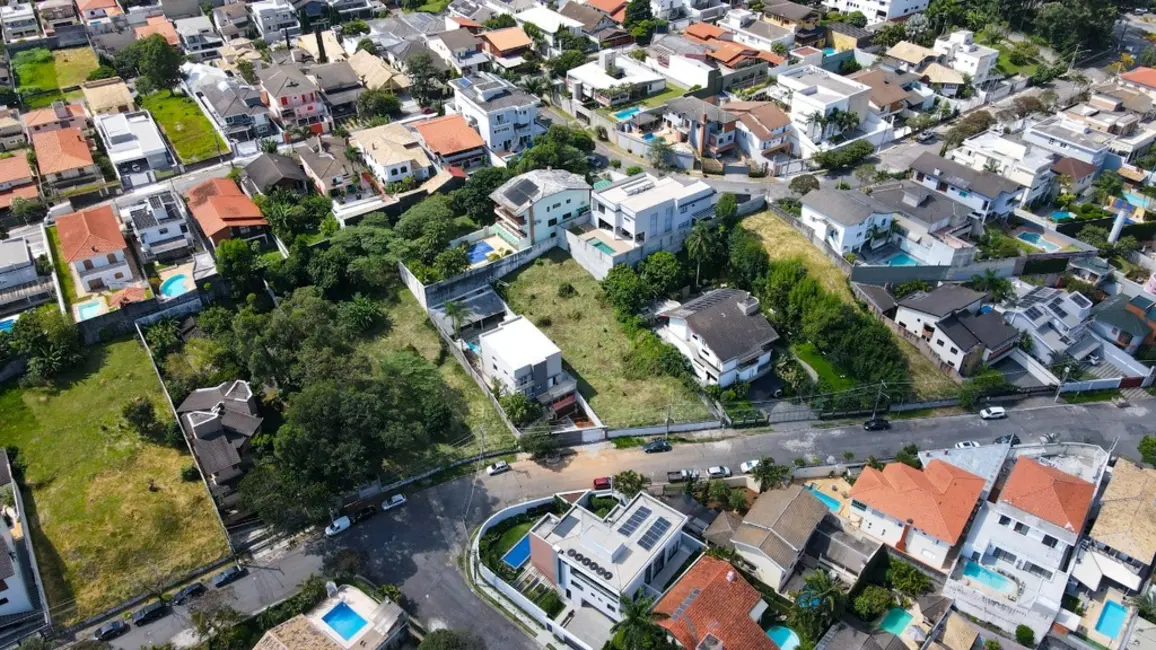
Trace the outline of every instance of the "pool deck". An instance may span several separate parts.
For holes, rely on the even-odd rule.
[[[305,617],[313,627],[323,633],[342,648],[365,647],[375,647],[384,640],[382,632],[378,631],[374,615],[379,606],[377,602],[358,589],[345,585],[338,588],[336,594],[325,599],[322,603],[311,610]],[[366,621],[365,625],[348,640],[344,639],[326,623],[322,618],[340,603],[344,603]]]
[[[487,256],[497,253],[503,255],[515,252],[515,249],[499,236],[495,235],[491,235],[469,245],[471,246],[480,242],[488,244],[493,250]],[[490,263],[490,259],[484,259],[471,265],[470,268],[475,269]]]
[[[612,233],[602,228],[594,228],[585,233],[580,237],[585,241],[597,240],[612,248],[616,254],[622,254],[633,250],[636,246],[631,242],[614,237]]]
[[[849,502],[849,493],[851,489],[851,485],[842,477],[825,478],[806,480],[801,483],[805,486],[810,485],[823,494],[841,502],[838,510],[832,511],[837,515],[842,516],[846,516]]]
[[[80,300],[72,305],[72,311],[74,319],[77,322],[95,317],[110,312],[105,294],[98,294],[86,293]],[[100,302],[100,308],[98,312],[85,318],[81,314],[81,306],[93,301]]]
[[[188,281],[190,289],[194,288],[195,284],[193,273],[194,267],[191,261],[165,268],[157,272],[162,284],[168,279],[177,275],[185,275]]]
[[[1079,633],[1096,643],[1114,650],[1119,648],[1129,624],[1130,620],[1135,614],[1134,608],[1128,606],[1126,597],[1122,591],[1115,587],[1102,587],[1089,599],[1085,600],[1086,610],[1080,621]],[[1128,610],[1117,637],[1113,639],[1095,629],[1105,605],[1109,600],[1125,606]]]
[[[920,628],[925,636],[929,631],[928,626],[921,624],[921,615],[914,603],[909,607],[902,610],[911,616],[902,634],[895,634],[910,650],[920,650],[922,643],[915,640],[908,632],[913,626]],[[878,630],[890,631],[880,627],[882,622],[892,610],[888,610],[876,626]],[[901,609],[897,607],[892,609]]]

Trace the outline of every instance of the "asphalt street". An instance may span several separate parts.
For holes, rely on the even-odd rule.
[[[911,442],[923,449],[946,448],[966,439],[987,443],[999,436],[1016,433],[1027,444],[1046,434],[1056,434],[1060,440],[1098,444],[1122,455],[1138,457],[1137,444],[1144,434],[1152,431],[1151,416],[1156,400],[1144,400],[1124,409],[1108,404],[1012,407],[1006,420],[984,421],[974,414],[894,421],[891,431],[865,432],[857,422],[816,427],[813,423],[796,423],[760,433],[726,432],[727,438],[675,444],[671,453],[645,454],[639,448],[618,450],[610,443],[583,446],[554,466],[521,459],[505,474],[489,478],[482,472],[411,494],[405,507],[381,514],[331,541],[320,537],[267,550],[244,562],[250,574],[227,589],[239,610],[250,614],[291,595],[307,576],[321,571],[326,559],[345,547],[358,550],[366,560],[366,576],[378,583],[399,583],[412,604],[411,612],[430,627],[468,628],[488,639],[490,647],[506,650],[535,649],[537,645],[526,633],[468,590],[458,566],[470,532],[500,508],[557,491],[588,487],[594,478],[632,469],[660,482],[668,470],[726,465],[736,472],[740,462],[769,455],[784,464],[803,456],[841,459],[848,450],[861,460],[871,455],[884,459]],[[177,607],[173,614],[142,628],[135,628],[112,644],[118,648],[138,648],[170,641],[187,646],[194,640],[186,609]]]

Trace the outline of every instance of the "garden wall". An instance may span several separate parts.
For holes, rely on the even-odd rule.
[[[398,265],[399,272],[404,282],[424,310],[429,311],[431,307],[439,305],[472,291],[489,285],[545,253],[556,245],[553,240],[547,240],[480,267],[446,280],[424,285],[415,277],[401,261]]]
[[[165,317],[174,317],[199,312],[204,306],[200,291],[192,291],[171,300],[162,301],[155,297],[144,301],[129,303],[118,309],[78,323],[79,332],[85,344],[93,344],[105,339],[128,333],[134,331],[136,320],[143,320],[147,325]]]
[[[641,436],[664,435],[715,429],[721,429],[725,427],[724,423],[718,420],[709,420],[698,422],[674,423],[667,425],[661,425],[608,430],[606,435],[609,439],[632,436]]]

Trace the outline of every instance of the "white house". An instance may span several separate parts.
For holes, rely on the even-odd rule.
[[[773,345],[780,337],[760,310],[759,300],[747,292],[735,289],[716,289],[658,315],[667,322],[660,333],[665,340],[673,344],[690,362],[698,379],[703,383],[725,387],[738,381],[751,382],[770,370]]]
[[[970,76],[973,84],[977,87],[989,80],[998,60],[999,50],[974,43],[974,33],[968,30],[958,30],[939,38],[934,42],[933,50],[942,57],[943,62],[956,71]]]
[[[1025,142],[1034,145],[1063,157],[1069,157],[1094,166],[1097,170],[1102,169],[1109,151],[1109,143],[1114,139],[1112,135],[1098,131],[1084,124],[1071,121],[1061,116],[1052,116],[1038,122],[1030,123],[1025,129],[1022,136]]]
[[[261,38],[270,43],[282,41],[286,36],[293,37],[300,35],[300,27],[295,10],[291,4],[285,0],[262,0],[248,5],[253,24],[256,28]]]
[[[1121,456],[1108,474],[1107,484],[1099,500],[1099,509],[1078,554],[1072,576],[1093,593],[1099,590],[1102,582],[1119,586],[1128,592],[1138,591],[1149,574],[1156,552],[1156,541],[1150,535],[1137,534],[1137,529],[1147,530],[1156,520],[1156,470],[1137,465]]]
[[[790,127],[790,119],[782,109],[772,102],[731,102],[724,105],[725,109],[738,118],[736,141],[740,150],[747,156],[757,162],[766,164],[773,160],[776,154],[790,149],[789,133]]]
[[[457,110],[471,127],[478,131],[486,145],[491,151],[500,153],[521,151],[530,146],[534,137],[545,132],[544,127],[537,122],[540,100],[494,73],[483,72],[450,81],[454,91],[454,100]]]
[[[1020,200],[1020,205],[1030,205],[1049,198],[1055,176],[1052,169],[1054,158],[1050,152],[1035,147],[1021,140],[1009,138],[995,131],[988,130],[966,139],[958,147],[949,152],[950,159],[965,165],[978,172],[986,171],[996,173],[1025,188]]]
[[[969,237],[981,233],[982,223],[972,217],[972,210],[967,206],[910,180],[903,180],[896,183],[884,183],[874,187],[871,198],[895,211],[889,241],[901,251],[921,264],[935,266],[964,266],[974,261],[978,250]],[[881,264],[892,264],[892,257],[878,260]]]
[[[140,245],[143,261],[148,262],[160,258],[178,257],[188,252],[194,246],[194,237],[187,223],[183,205],[174,195],[166,190],[122,206],[120,211],[121,217],[134,234]]]
[[[546,44],[546,52],[540,54],[547,56],[556,56],[562,52],[561,47],[558,42],[558,34],[562,31],[567,31],[576,36],[582,36],[583,24],[577,20],[562,15],[542,5],[535,4],[534,6],[519,12],[513,16],[520,27],[530,23],[541,31]]]
[[[482,50],[482,41],[467,29],[460,28],[429,36],[427,41],[431,50],[444,61],[447,66],[458,74],[465,75],[473,74],[489,67],[490,60]]]
[[[387,184],[401,181],[411,177],[422,181],[436,174],[436,169],[420,143],[420,139],[403,124],[397,123],[391,123],[350,133],[350,144],[361,152],[363,161],[383,184]]]
[[[969,207],[977,219],[982,222],[991,216],[1003,218],[1010,214],[1020,203],[1025,188],[1018,183],[991,171],[977,171],[961,163],[946,159],[926,151],[911,163],[914,181]]]
[[[176,161],[168,149],[158,127],[148,112],[144,110],[130,113],[103,114],[95,116],[94,123],[106,147],[109,158],[126,189],[155,182],[157,173],[173,169]]]
[[[1093,306],[1090,300],[1078,292],[1067,292],[1049,287],[1031,286],[1016,280],[1017,299],[1013,305],[1005,309],[1004,317],[1010,325],[1030,335],[1032,339],[1031,355],[1049,365],[1055,356],[1062,353],[1081,359],[1100,346],[1094,337],[1089,335],[1089,319]]]
[[[556,411],[573,403],[572,395],[577,386],[576,380],[563,370],[561,350],[526,318],[519,316],[501,323],[495,328],[482,333],[478,339],[483,374],[491,384],[500,384],[505,394],[521,393],[529,398],[534,399]]]
[[[16,2],[0,7],[0,27],[2,27],[5,42],[13,42],[21,39],[38,37],[40,32],[34,9],[32,3],[22,3]]]
[[[848,114],[853,115],[857,125],[864,125],[868,120],[871,87],[812,65],[805,65],[780,73],[777,77],[775,94],[786,102],[793,129],[795,153],[801,157],[808,158],[824,148],[823,144],[848,129],[838,123],[837,117]]]
[[[763,51],[772,51],[777,44],[790,48],[794,42],[794,32],[790,30],[760,19],[756,13],[746,9],[730,9],[720,22],[719,26],[730,31],[732,35],[731,40]]]
[[[551,170],[539,169],[515,176],[491,193],[490,197],[495,203],[496,227],[505,230],[509,236],[505,240],[519,242],[519,249],[544,241],[559,239],[559,235],[577,219],[589,212],[591,188],[581,176],[564,170]]]
[[[837,11],[845,13],[860,11],[867,17],[870,24],[894,20],[906,16],[926,10],[930,0],[824,0],[823,5]]]
[[[572,97],[578,100],[592,99],[603,107],[615,106],[628,101],[640,99],[664,91],[666,87],[666,78],[661,74],[656,72],[627,56],[621,56],[613,50],[602,50],[598,56],[598,60],[587,63],[569,70],[566,75],[566,85]]]
[[[220,48],[224,45],[224,41],[214,28],[212,21],[208,16],[198,16],[190,18],[185,18],[174,21],[174,28],[180,40],[181,46],[191,61],[198,62],[213,59],[220,58]]]
[[[86,291],[99,291],[112,287],[119,287],[133,279],[133,272],[127,257],[127,245],[112,207],[109,205],[57,217],[56,224],[63,261],[69,265]]]
[[[13,237],[8,239],[0,240],[0,292],[35,281],[37,277],[35,265],[26,239],[22,237]]]
[[[935,325],[935,333],[928,341],[928,345],[939,361],[955,369],[963,376],[970,376],[980,368],[997,362],[1016,348],[1020,338],[1019,330],[1008,325],[997,311],[992,311],[976,314],[966,311],[961,311],[942,318]]]
[[[731,537],[731,543],[739,556],[755,568],[755,576],[781,594],[795,570],[811,537],[829,511],[828,507],[808,489],[796,484],[785,488],[769,490],[760,494]]]
[[[861,191],[847,191],[825,188],[803,195],[800,222],[840,254],[862,251],[865,245],[868,249],[878,248],[886,244],[891,234],[891,225],[895,210]]]
[[[0,491],[11,491],[4,501],[11,501],[12,505],[2,507],[3,522],[0,522],[0,535],[3,539],[3,547],[0,551],[0,616],[6,617],[30,612],[34,609],[31,598],[36,585],[27,583],[25,578],[27,574],[25,564],[33,551],[29,540],[30,531],[21,502],[15,493],[19,488],[12,476],[12,469],[6,451],[2,451],[0,457]],[[18,544],[23,546],[23,554],[17,551]]]
[[[985,485],[985,479],[936,458],[919,470],[895,461],[885,466],[882,471],[869,467],[864,468],[850,491],[850,520],[865,533],[933,567],[943,567],[951,551],[962,538]]]
[[[899,301],[895,319],[898,325],[912,334],[926,340],[931,340],[935,333],[936,323],[950,315],[961,312],[976,313],[982,304],[985,294],[957,284],[945,284],[929,292],[917,292],[906,297]]]

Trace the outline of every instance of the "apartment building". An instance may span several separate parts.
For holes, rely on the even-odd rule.
[[[926,10],[929,4],[928,0],[824,0],[823,5],[833,10],[845,13],[859,11],[867,17],[869,23],[875,23],[896,20]]]
[[[1050,152],[1034,147],[1021,139],[1003,135],[996,131],[990,130],[965,139],[958,148],[949,151],[950,159],[964,165],[976,172],[989,172],[997,174],[1025,188],[1018,203],[1023,206],[1034,205],[1050,198],[1056,176],[1052,171],[1054,156]]]
[[[220,48],[225,44],[222,38],[215,30],[212,22],[208,16],[198,16],[174,21],[174,27],[180,40],[180,45],[191,61],[198,62],[220,58]]]
[[[1084,124],[1072,121],[1060,114],[1029,124],[1025,129],[1022,136],[1024,141],[1061,157],[1069,157],[1094,166],[1097,170],[1102,169],[1109,151],[1109,143],[1114,139],[1112,135],[1098,131]]]
[[[194,237],[186,221],[183,205],[175,195],[167,191],[163,191],[126,204],[120,208],[121,218],[134,235],[139,244],[143,262],[172,259],[184,256],[194,247]]]
[[[482,72],[453,80],[449,82],[454,91],[454,100],[457,110],[471,127],[478,131],[486,145],[491,151],[501,153],[521,151],[531,145],[533,138],[545,132],[545,127],[538,123],[539,99],[494,73]]]
[[[391,183],[399,182],[411,177],[421,180],[431,177],[437,172],[428,156],[421,146],[420,139],[403,124],[391,123],[371,128],[355,131],[350,134],[350,144],[361,152],[362,160],[380,182],[387,185]]]
[[[477,73],[488,68],[490,60],[482,50],[482,41],[467,29],[457,29],[433,35],[428,38],[429,47],[454,73],[465,76]]]
[[[113,207],[109,205],[64,215],[56,218],[56,226],[63,262],[67,263],[80,281],[86,291],[95,292],[122,285],[132,280],[133,271],[128,260],[127,244],[121,231],[119,222],[114,215]]]
[[[257,72],[265,98],[273,117],[283,129],[292,126],[306,127],[314,134],[328,133],[332,127],[332,120],[328,108],[322,99],[318,87],[299,69],[293,65],[274,65],[261,69]]]
[[[177,168],[175,158],[170,152],[158,127],[147,110],[130,113],[104,114],[96,116],[94,122],[121,183],[126,189],[155,182],[158,174]]]
[[[262,0],[248,5],[253,25],[261,38],[270,43],[283,41],[286,37],[299,36],[301,32],[295,9],[287,0]]]
[[[707,157],[716,158],[736,148],[736,139],[738,118],[734,115],[715,105],[691,96],[687,96],[672,100],[666,104],[663,113],[663,122],[665,127],[678,134],[679,142],[684,142],[694,150],[699,158]]]
[[[35,9],[31,3],[23,3],[15,2],[0,7],[0,27],[6,42],[15,42],[23,39],[39,37],[40,33],[39,24],[36,18]]]
[[[719,27],[724,28],[730,32],[734,41],[765,51],[773,51],[776,44],[789,48],[795,43],[794,31],[760,19],[757,14],[747,9],[730,9],[719,23]]]
[[[773,345],[780,338],[760,309],[759,300],[747,292],[735,289],[717,289],[657,315],[666,322],[661,332],[665,340],[672,343],[689,360],[697,378],[704,384],[725,387],[737,382],[751,382],[770,371]]]
[[[848,130],[847,125],[852,120],[858,125],[863,125],[868,117],[871,89],[868,85],[835,74],[813,65],[805,65],[777,75],[776,94],[786,101],[793,129],[793,153],[806,159],[824,148],[831,138]],[[854,118],[838,119],[844,115],[854,115]]]
[[[936,39],[933,49],[945,64],[960,74],[970,76],[972,83],[978,87],[991,79],[999,57],[998,50],[975,43],[973,31],[965,30],[958,30]]]
[[[561,350],[525,317],[517,316],[500,324],[496,327],[482,333],[478,339],[482,370],[489,383],[501,385],[503,394],[520,393],[542,404],[552,413],[574,403],[573,394],[577,387],[577,381],[563,370]]]
[[[910,166],[914,172],[913,180],[920,184],[970,208],[980,222],[990,217],[1004,218],[1023,202],[1024,187],[1016,182],[990,171],[977,171],[961,163],[943,158],[929,152],[924,152]]]
[[[591,188],[582,177],[565,170],[533,170],[510,179],[489,196],[495,202],[496,227],[505,231],[508,236],[503,237],[506,241],[517,242],[518,248],[524,248],[543,241],[558,240],[561,233],[578,218],[589,213]]]

